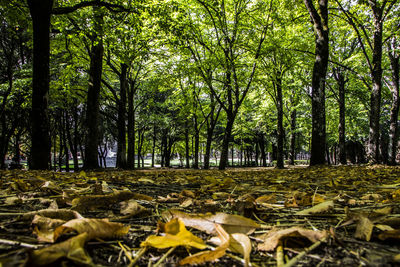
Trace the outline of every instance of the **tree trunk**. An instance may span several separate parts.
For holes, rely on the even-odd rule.
[[[135,84],[131,82],[130,88],[128,92],[128,145],[128,151],[127,166],[130,170],[135,168],[135,111],[134,106]]]
[[[339,159],[340,164],[344,165],[347,164],[347,161],[345,145],[345,91],[345,87],[346,81],[341,69],[338,67],[339,68],[334,68],[333,73],[334,71],[334,77],[338,85],[338,90],[339,100],[338,98],[339,106]]]
[[[84,169],[95,169],[99,167],[98,155],[99,133],[99,109],[102,71],[103,55],[103,22],[104,24],[103,13],[100,7],[93,6],[94,20],[93,19],[95,33],[92,37],[92,48],[90,52],[89,86],[88,89],[87,103],[86,118],[86,127],[85,150]]]
[[[31,140],[30,169],[46,170],[50,168],[51,145],[48,112],[48,98],[50,75],[49,77],[50,41],[50,20],[53,4],[53,0],[28,0],[27,2],[29,7],[33,25],[33,66],[32,87],[31,134]]]
[[[260,151],[261,153],[262,166],[265,167],[267,166],[267,159],[265,149],[265,143],[264,136],[261,132],[259,135],[258,141],[259,140]]]
[[[398,116],[400,103],[399,92],[399,61],[400,55],[394,50],[399,48],[395,38],[393,38],[391,43],[389,46],[388,53],[390,61],[392,77],[392,85],[391,89],[392,95],[392,102],[390,122],[389,139],[388,149],[389,155],[389,165],[396,165],[396,158],[398,145]]]
[[[283,143],[284,139],[283,118],[283,109],[282,88],[282,75],[280,71],[278,71],[276,76],[276,89],[277,95],[276,99],[277,109],[277,159],[277,166],[275,166],[279,169],[283,169],[284,167],[284,148]]]
[[[371,7],[374,14],[374,25],[373,40],[372,63],[371,78],[372,76],[372,88],[370,102],[370,126],[369,133],[368,156],[370,162],[375,164],[379,162],[379,149],[380,127],[380,113],[381,101],[382,79],[382,38],[383,30],[382,15],[383,9],[375,5]]]
[[[227,113],[227,123],[225,129],[223,141],[222,146],[220,161],[219,165],[219,169],[222,170],[226,169],[227,165],[228,165],[229,145],[231,137],[233,125],[235,119],[235,115],[231,113]]]
[[[200,138],[200,134],[198,129],[197,128],[197,121],[196,119],[195,126],[194,144],[194,160],[193,167],[194,169],[198,169],[199,167],[199,152]]]
[[[188,123],[189,122],[185,121],[185,158],[186,162],[185,166],[186,168],[190,168],[190,156],[189,137],[189,128]]]
[[[153,128],[153,139],[152,152],[152,156],[151,167],[154,167],[155,165],[155,156],[156,140],[156,127],[154,123]]]
[[[328,19],[328,0],[321,0],[318,2],[319,8],[318,12],[315,8],[312,0],[304,0],[306,6],[309,12],[314,28],[316,49],[315,47],[315,59],[312,77],[312,130],[311,153],[310,165],[326,164],[325,149],[326,151],[326,134],[325,101],[325,81],[328,64],[329,54],[329,42]]]
[[[296,153],[296,124],[297,110],[294,108],[291,113],[291,126],[290,124],[291,129],[290,144],[290,149],[289,164],[291,165],[295,165]]]
[[[123,169],[127,168],[126,145],[126,105],[127,101],[126,97],[127,93],[126,94],[127,82],[127,72],[128,66],[125,64],[121,64],[120,81],[120,96],[118,106],[118,115],[117,126],[118,130],[117,151],[116,167]]]

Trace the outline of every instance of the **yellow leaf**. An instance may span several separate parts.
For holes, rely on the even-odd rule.
[[[206,248],[206,246],[203,241],[203,240],[195,236],[185,228],[184,222],[180,218],[173,219],[164,225],[165,229],[165,236],[156,236],[152,235],[148,237],[145,241],[141,243],[141,247],[149,246],[161,249],[170,247],[183,246],[196,247],[194,248],[202,249]]]

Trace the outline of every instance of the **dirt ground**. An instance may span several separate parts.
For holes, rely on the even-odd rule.
[[[196,263],[205,266],[400,266],[400,168],[383,166],[352,166],[326,167],[299,167],[280,170],[269,168],[229,169],[225,171],[210,170],[159,169],[151,170],[123,171],[114,170],[72,173],[63,173],[32,171],[0,171],[0,261],[3,266],[175,266],[185,263]],[[150,236],[158,236],[162,245],[152,244]],[[167,230],[172,227],[180,230]]]

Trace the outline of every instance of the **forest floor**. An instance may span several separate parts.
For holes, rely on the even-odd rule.
[[[400,266],[400,168],[383,166],[329,166],[323,167],[298,167],[281,170],[270,168],[229,169],[225,171],[209,170],[158,169],[154,170],[63,173],[32,171],[0,171],[0,266],[173,266],[189,264],[198,264],[205,266]]]

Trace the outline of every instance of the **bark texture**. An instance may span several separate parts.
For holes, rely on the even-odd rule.
[[[102,36],[103,32],[103,14],[100,7],[95,6],[93,7],[94,17],[93,21],[94,25],[94,33],[92,37],[92,47],[90,53],[90,58],[89,81],[87,101],[86,120],[86,127],[85,150],[84,169],[95,169],[99,167],[98,158],[99,130],[99,108],[102,72],[103,56],[103,51],[104,53]]]
[[[304,0],[306,6],[309,12],[312,24],[313,24],[315,36],[315,55],[316,55],[313,69],[312,80],[312,132],[310,165],[318,165],[326,163],[325,151],[326,145],[326,133],[325,100],[325,81],[328,64],[329,54],[329,41],[328,18],[328,0],[318,0],[318,11],[315,7],[312,0]]]
[[[30,168],[33,169],[45,170],[50,168],[50,158],[51,144],[49,127],[48,106],[48,98],[50,75],[49,77],[50,39],[50,21],[53,4],[53,0],[27,0],[33,24],[33,67],[32,88],[31,133],[31,138],[32,142],[30,158]]]

